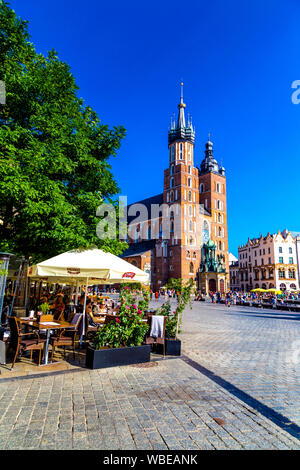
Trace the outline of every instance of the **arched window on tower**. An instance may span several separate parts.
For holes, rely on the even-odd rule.
[[[172,144],[171,149],[171,161],[174,161],[174,147]]]
[[[191,202],[192,202],[192,193],[190,190],[188,193],[188,201]]]
[[[189,270],[190,274],[194,274],[194,266],[192,262],[190,264],[190,272]]]
[[[179,159],[182,160],[183,158],[183,145],[181,142],[179,145]]]
[[[191,221],[189,221],[189,231],[192,232],[193,230],[193,222]]]
[[[191,161],[191,154],[192,148],[191,144],[188,144],[188,160]]]
[[[192,180],[189,176],[188,181],[188,187],[192,187]]]
[[[172,190],[170,193],[170,202],[173,202],[174,200],[174,193]]]
[[[170,180],[170,188],[173,188],[174,186],[174,178],[173,176]]]
[[[170,174],[173,175],[174,173],[174,165],[171,165]]]
[[[205,184],[201,183],[199,189],[200,193],[203,193],[204,191],[204,185]]]

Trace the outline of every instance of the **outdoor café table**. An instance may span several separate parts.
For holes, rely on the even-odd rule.
[[[51,330],[68,329],[74,329],[75,327],[74,325],[68,322],[64,321],[53,321],[39,322],[35,321],[27,322],[25,323],[30,326],[39,330],[47,330],[45,348],[44,361],[44,365],[48,365],[48,358],[49,346],[50,334]]]

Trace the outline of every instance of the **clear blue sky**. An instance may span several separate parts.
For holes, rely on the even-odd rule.
[[[281,229],[300,230],[300,106],[292,103],[292,82],[300,78],[300,0],[200,0],[184,2],[180,1],[122,1],[104,2],[97,0],[82,1],[76,0],[12,0],[11,5],[20,16],[30,22],[29,30],[38,52],[45,53],[52,48],[56,49],[60,58],[69,64],[80,88],[79,95],[98,112],[102,121],[110,126],[123,124],[128,131],[117,158],[112,161],[113,172],[123,193],[130,202],[163,192],[163,170],[168,166],[167,133],[171,114],[177,111],[180,79],[184,80],[184,98],[196,128],[195,156],[197,165],[202,161],[205,142],[210,131],[217,160],[223,162],[227,172],[229,249],[236,254],[238,245],[252,237]]]

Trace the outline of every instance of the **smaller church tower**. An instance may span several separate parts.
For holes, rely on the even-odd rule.
[[[200,166],[199,183],[199,198],[200,202],[211,215],[211,239],[215,246],[215,255],[218,266],[222,265],[226,273],[225,285],[216,286],[217,290],[226,290],[229,286],[229,264],[228,245],[227,222],[227,209],[226,184],[225,167],[219,165],[213,154],[213,145],[209,135],[205,148],[205,156]]]

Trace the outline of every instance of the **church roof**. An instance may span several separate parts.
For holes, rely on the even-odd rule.
[[[157,240],[147,240],[142,242],[138,243],[131,244],[129,248],[128,249],[124,251],[122,255],[120,255],[122,258],[125,257],[135,256],[144,254],[155,247],[156,241]]]
[[[156,204],[160,205],[163,204],[163,193],[157,195],[138,201],[137,201],[127,206],[127,217],[128,223],[132,222],[135,218],[139,216],[139,221],[142,222],[151,219],[151,208],[152,204]],[[137,213],[129,216],[128,214],[131,207],[138,204],[140,204],[145,206],[146,210],[145,209],[145,213],[146,214],[142,213],[139,215],[139,211],[137,207]]]

